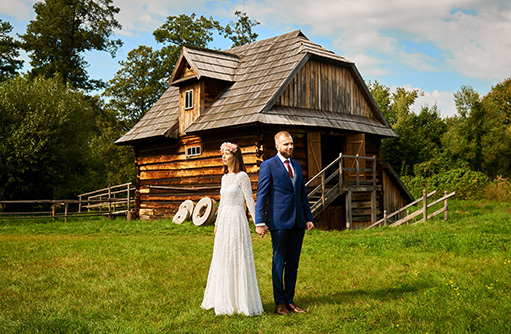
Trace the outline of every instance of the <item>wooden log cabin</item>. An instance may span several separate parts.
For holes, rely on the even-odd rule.
[[[141,219],[155,219],[173,216],[182,202],[189,199],[195,202],[207,195],[218,201],[222,169],[220,146],[224,141],[236,142],[241,148],[256,197],[259,163],[277,154],[273,139],[276,132],[286,130],[292,134],[295,144],[294,158],[302,164],[306,180],[309,180],[337,159],[336,167],[342,165],[347,168],[328,183],[339,183],[338,191],[325,202],[318,206],[314,213],[317,224],[326,229],[361,228],[382,217],[384,209],[390,210],[414,200],[394,172],[381,164],[381,138],[397,136],[384,118],[354,63],[309,41],[300,30],[283,35],[222,51],[184,47],[169,81],[169,88],[141,120],[115,143],[133,146],[136,154],[137,181],[136,188],[136,212]],[[309,189],[330,187],[319,176],[308,184]],[[372,181],[364,186],[354,185],[354,180]],[[357,155],[369,159],[355,159]],[[338,159],[344,153],[345,159]]]

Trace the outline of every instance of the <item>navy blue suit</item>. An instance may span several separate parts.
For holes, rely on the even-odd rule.
[[[291,163],[295,172],[294,184],[279,157],[276,156],[261,163],[259,173],[256,212],[256,223],[265,223],[271,232],[273,252],[272,271],[274,298],[276,304],[289,304],[293,303],[298,265],[306,223],[313,220],[307,195],[302,170],[300,164],[291,159]]]

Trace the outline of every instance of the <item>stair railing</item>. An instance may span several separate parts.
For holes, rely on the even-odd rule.
[[[313,188],[308,194],[309,199],[311,202],[311,209],[314,218],[318,215],[332,202],[340,195],[343,193],[343,185],[345,185],[347,181],[344,176],[345,172],[355,172],[355,185],[360,187],[361,183],[360,176],[361,172],[372,172],[372,179],[368,182],[376,187],[376,156],[369,157],[357,155],[353,156],[340,153],[338,157],[309,180],[305,185],[306,187],[311,186],[319,179],[320,183]],[[372,168],[360,168],[360,159],[371,160],[372,162]],[[355,168],[343,167],[347,164],[344,163],[345,159],[355,159]],[[327,176],[327,172],[336,165],[338,166],[331,174]],[[334,179],[336,180],[335,184],[330,187],[326,186]],[[318,201],[311,200],[317,197],[319,197]]]

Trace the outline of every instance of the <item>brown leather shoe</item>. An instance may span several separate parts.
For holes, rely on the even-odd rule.
[[[292,303],[290,304],[286,304],[287,309],[291,312],[296,313],[305,313],[306,311],[298,307],[296,304]]]
[[[276,307],[275,312],[280,315],[285,315],[289,314],[289,312],[286,306],[286,304],[277,304]]]

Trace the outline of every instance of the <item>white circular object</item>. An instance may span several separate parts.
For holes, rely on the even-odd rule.
[[[191,216],[193,214],[194,208],[195,205],[193,201],[189,200],[185,200],[184,203],[183,201],[179,207],[179,210],[183,208],[189,209],[188,210]]]
[[[173,218],[172,221],[176,224],[180,224],[187,220],[190,216],[190,213],[186,207],[182,207],[184,208],[180,208]]]
[[[213,221],[215,212],[215,201],[208,197],[203,197],[197,204],[193,212],[192,218],[192,222],[197,226],[201,226],[210,224]]]

